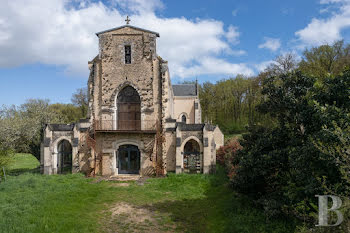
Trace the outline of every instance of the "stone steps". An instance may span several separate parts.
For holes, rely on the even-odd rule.
[[[131,175],[126,175],[122,174],[124,175],[117,175],[109,177],[109,180],[114,181],[136,181],[140,179],[141,177],[140,175],[136,175],[130,174]]]

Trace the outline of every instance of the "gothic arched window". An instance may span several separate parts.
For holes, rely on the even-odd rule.
[[[118,115],[117,114],[118,123],[117,121],[118,126],[118,130],[141,130],[141,104],[140,97],[138,93],[134,88],[130,86],[127,86],[121,90],[118,95],[117,99],[117,103]]]

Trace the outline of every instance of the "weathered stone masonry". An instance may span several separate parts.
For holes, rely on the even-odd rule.
[[[155,162],[156,154],[161,154],[163,173],[170,172],[201,172],[208,173],[214,169],[216,162],[215,152],[218,147],[223,144],[223,135],[218,127],[201,123],[201,112],[197,84],[179,85],[171,85],[168,63],[156,54],[156,41],[158,33],[128,25],[120,27],[104,31],[96,34],[99,39],[99,54],[88,64],[90,71],[88,82],[89,96],[89,110],[87,119],[70,125],[54,125],[48,124],[44,131],[44,137],[42,148],[41,164],[45,174],[53,174],[65,171],[67,166],[73,172],[96,173],[107,176],[113,176],[126,173],[145,175],[152,175],[155,171]]]

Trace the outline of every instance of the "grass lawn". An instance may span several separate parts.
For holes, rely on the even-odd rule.
[[[28,172],[32,173],[39,172],[39,167],[40,163],[35,157],[30,154],[22,153],[18,153],[16,154],[15,154],[7,170],[9,171],[9,175],[15,175],[22,174]]]
[[[10,176],[6,182],[0,183],[0,232],[141,232],[294,232],[295,226],[292,219],[266,220],[262,212],[252,206],[249,200],[232,192],[227,185],[227,181],[223,172],[219,171],[217,175],[180,175],[170,174],[164,178],[156,178],[148,179],[143,182],[127,182],[105,181],[97,182],[99,179],[87,178],[80,174],[43,176],[45,175],[29,173],[16,176]],[[25,158],[22,164],[31,171],[29,155],[19,155]],[[17,170],[21,167],[17,164],[11,167]]]

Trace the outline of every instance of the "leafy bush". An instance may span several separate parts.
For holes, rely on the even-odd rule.
[[[348,70],[341,75],[334,78],[330,77],[320,80],[305,76],[298,71],[277,77],[269,77],[264,81],[262,93],[266,96],[265,101],[258,108],[260,112],[269,114],[277,120],[277,126],[269,128],[258,126],[251,126],[240,142],[243,148],[236,153],[230,166],[235,168],[235,174],[230,181],[234,189],[249,196],[254,199],[256,203],[263,207],[269,217],[280,215],[281,213],[292,214],[307,222],[315,223],[317,208],[317,199],[314,195],[319,195],[332,193],[338,195],[347,195],[350,186],[349,177],[343,177],[349,170],[349,154],[350,148],[345,139],[349,136],[344,136],[349,121],[350,97],[350,71]],[[342,150],[335,150],[336,146]]]
[[[238,151],[242,149],[242,148],[237,138],[232,138],[226,142],[224,146],[220,147],[217,151],[216,158],[218,164],[225,168],[227,173],[230,178],[232,178],[235,173],[236,166],[233,165],[233,161]]]

